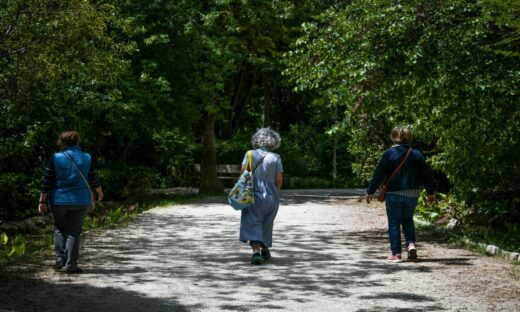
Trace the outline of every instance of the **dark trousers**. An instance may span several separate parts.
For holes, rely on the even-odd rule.
[[[82,229],[84,218],[88,210],[88,206],[56,205],[51,207],[51,211],[53,215],[55,224],[54,235],[55,257],[56,262],[64,262],[66,269],[75,269],[77,266],[77,261],[79,254],[79,250],[80,236]]]
[[[402,227],[405,239],[407,244],[416,242],[415,227],[413,217],[418,200],[417,198],[406,197],[399,195],[389,194],[387,193],[385,197],[387,217],[388,217],[388,232],[392,254],[401,253],[401,233],[400,228]]]

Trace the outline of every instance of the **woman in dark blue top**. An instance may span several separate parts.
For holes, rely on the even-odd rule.
[[[38,210],[42,214],[47,213],[49,209],[48,204],[53,215],[55,224],[54,236],[55,254],[55,270],[61,270],[64,266],[67,273],[78,273],[82,271],[77,265],[80,237],[83,221],[91,202],[91,186],[96,192],[100,202],[103,198],[103,193],[99,179],[92,163],[92,159],[90,155],[82,151],[78,145],[80,140],[78,132],[74,131],[67,131],[60,134],[58,142],[63,151],[54,154],[50,159],[47,165],[41,188],[40,199]]]
[[[402,225],[405,238],[408,255],[408,259],[413,259],[417,258],[415,228],[413,219],[413,215],[416,208],[421,187],[425,186],[428,196],[428,200],[430,203],[435,201],[434,191],[432,181],[423,154],[417,149],[413,148],[398,173],[388,182],[387,189],[385,196],[386,208],[388,219],[388,229],[391,249],[392,253],[387,259],[391,261],[401,261],[401,236],[400,229]],[[376,191],[392,174],[399,164],[404,158],[408,150],[412,135],[410,129],[406,127],[395,127],[391,133],[391,138],[395,145],[385,151],[380,160],[373,175],[367,191],[366,202],[370,203],[371,197]]]

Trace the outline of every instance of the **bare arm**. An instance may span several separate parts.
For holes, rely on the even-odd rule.
[[[280,172],[276,174],[275,181],[276,185],[278,190],[280,191],[283,183],[283,173]]]

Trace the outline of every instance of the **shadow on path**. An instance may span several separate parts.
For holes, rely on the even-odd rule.
[[[416,278],[427,278],[438,266],[472,266],[471,257],[464,257],[423,259],[397,264],[385,262],[383,257],[387,252],[387,234],[383,229],[359,230],[354,226],[345,226],[349,216],[339,214],[349,212],[345,207],[323,205],[317,212],[314,206],[305,208],[302,203],[323,203],[324,196],[336,201],[337,194],[309,194],[318,197],[310,197],[288,191],[283,200],[283,206],[295,205],[284,209],[275,226],[275,245],[272,250],[273,258],[261,266],[249,265],[249,248],[238,241],[239,214],[223,204],[226,198],[215,197],[192,205],[155,211],[141,215],[136,223],[127,228],[91,233],[84,245],[82,256],[85,272],[78,277],[48,273],[48,279],[29,278],[27,272],[0,272],[0,308],[18,311],[189,311],[207,310],[249,311],[253,305],[266,310],[299,310],[298,306],[313,307],[318,312],[321,302],[354,302],[358,311],[406,311],[405,306],[414,306],[413,311],[442,311],[441,301],[433,294],[415,294],[394,289],[394,284],[404,274],[414,274]],[[363,212],[363,218],[377,218],[376,211]],[[291,216],[307,213],[311,214],[295,221]],[[64,305],[56,306],[64,296],[68,297]],[[319,218],[327,213],[329,218]]]
[[[27,272],[10,273],[2,272],[0,276],[1,284],[0,311],[112,311],[116,312],[159,311],[192,311],[198,309],[198,306],[186,306],[177,302],[175,294],[168,298],[153,298],[137,292],[129,291],[119,288],[93,286],[81,282],[82,276],[70,277],[63,276],[60,282],[29,278]],[[119,272],[126,275],[126,272]]]

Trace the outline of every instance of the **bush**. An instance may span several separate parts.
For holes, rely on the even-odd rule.
[[[321,188],[330,188],[332,185],[331,181],[323,178],[315,177],[285,177],[283,184],[283,188],[294,189],[300,189]]]
[[[144,167],[126,167],[120,166],[118,167],[97,170],[98,171],[105,195],[105,200],[118,200],[116,201],[127,199],[140,200],[150,193],[153,188],[158,186],[160,181],[158,171],[152,168]]]
[[[165,186],[190,185],[193,183],[192,178],[195,174],[193,169],[194,157],[198,152],[200,147],[195,142],[194,138],[189,135],[181,133],[179,129],[175,129],[170,131],[164,131],[154,134],[153,139],[155,144],[156,156],[160,165],[163,169],[161,171],[166,174],[164,181]]]
[[[216,147],[217,157],[217,162],[221,164],[240,164],[246,152],[252,148],[250,142],[251,134],[239,133],[229,140],[225,140],[217,141]]]
[[[25,218],[36,213],[36,207],[37,199],[34,193],[31,192],[31,189],[34,184],[31,177],[22,173],[13,173],[10,172],[6,173],[0,174],[0,198],[2,199],[0,202],[0,221],[2,220],[6,221],[17,220]]]

